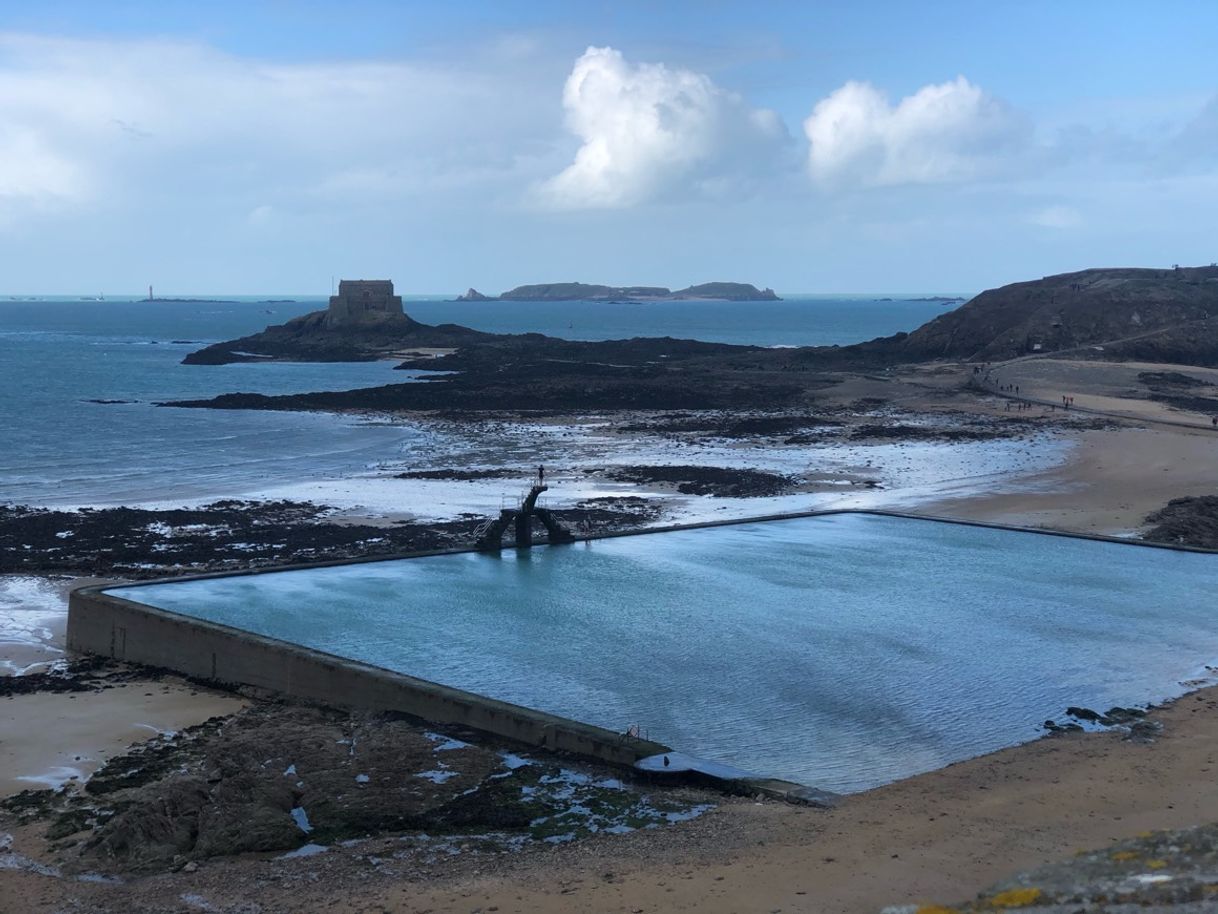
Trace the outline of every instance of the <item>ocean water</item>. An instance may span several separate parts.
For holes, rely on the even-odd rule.
[[[620,538],[492,555],[464,554],[115,589],[120,596],[616,730],[637,724],[653,738],[694,755],[837,792],[860,790],[1035,738],[1044,720],[1062,717],[1067,706],[1134,706],[1178,695],[1218,657],[1218,619],[1211,596],[1218,556],[917,520],[848,514]]]
[[[593,340],[669,336],[717,342],[767,346],[845,345],[911,330],[955,306],[941,303],[909,300],[923,296],[906,294],[878,297],[789,296],[778,302],[673,302],[608,304],[589,302],[471,302],[411,301],[406,307],[418,319],[428,323],[455,322],[490,332],[509,333],[531,331],[564,338]]]
[[[181,365],[184,355],[208,343],[242,336],[325,305],[321,297],[266,303],[247,297],[227,302],[19,300],[0,298],[0,501],[51,505],[112,504],[251,494],[304,480],[348,476],[389,461],[423,462],[435,439],[420,429],[314,414],[180,410],[155,407],[155,401],[207,397],[227,392],[290,393],[404,382],[417,374],[393,370],[392,363]],[[432,299],[407,301],[408,312],[428,323],[453,322],[495,332],[538,332],[583,340],[665,335],[761,345],[845,344],[914,328],[946,308],[938,303],[799,296],[783,302],[619,304],[589,303],[455,303]]]

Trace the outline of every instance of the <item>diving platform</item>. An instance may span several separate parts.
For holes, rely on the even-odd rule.
[[[549,488],[540,481],[532,486],[528,494],[520,503],[518,507],[501,509],[499,517],[489,519],[475,530],[475,547],[481,551],[499,551],[504,548],[503,538],[508,529],[514,527],[515,548],[530,548],[533,542],[534,519],[540,522],[547,532],[549,544],[574,542],[574,536],[562,526],[548,509],[537,505],[537,498]]]

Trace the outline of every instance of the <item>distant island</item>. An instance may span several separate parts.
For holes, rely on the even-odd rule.
[[[664,287],[632,286],[613,286],[569,282],[522,285],[496,296],[487,296],[472,288],[454,301],[626,301],[639,302],[662,301],[781,301],[771,288],[759,289],[751,284],[727,282],[709,282],[674,291]]]

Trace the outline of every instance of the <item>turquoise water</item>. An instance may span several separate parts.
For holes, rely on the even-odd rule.
[[[1218,617],[1211,594],[1218,556],[907,519],[847,514],[629,537],[494,555],[466,554],[111,590],[121,596],[616,730],[637,724],[653,738],[699,756],[830,790],[863,789],[1036,737],[1038,725],[1074,704],[1106,710],[1175,696],[1218,657]]]
[[[0,501],[49,505],[106,504],[255,493],[305,479],[351,475],[391,459],[414,461],[426,454],[429,438],[410,428],[378,426],[322,415],[161,409],[154,402],[249,390],[268,394],[347,389],[405,381],[417,373],[394,372],[392,363],[181,365],[184,355],[208,343],[242,336],[324,306],[321,297],[290,302],[0,301],[0,431]],[[866,299],[803,298],[784,302],[615,305],[600,303],[457,303],[434,300],[407,302],[407,310],[425,323],[456,322],[495,332],[537,332],[583,339],[668,335],[764,345],[849,343],[912,328],[945,309],[937,303],[870,301]],[[101,405],[90,400],[126,400]]]

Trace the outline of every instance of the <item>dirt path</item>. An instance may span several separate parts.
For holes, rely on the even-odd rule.
[[[1170,427],[1202,429],[1213,433],[1212,416],[1207,413],[1172,408],[1163,402],[1149,399],[1150,389],[1138,376],[1144,372],[1177,372],[1218,385],[1218,369],[1134,362],[1116,363],[1093,361],[1074,361],[1041,357],[1026,357],[992,366],[990,382],[984,382],[984,376],[974,379],[977,388],[1013,401],[1062,410],[1062,395],[1073,396],[1074,400],[1066,414],[1084,414]],[[1000,385],[1018,386],[1019,392],[999,390]]]

